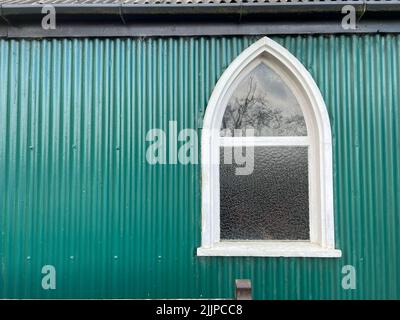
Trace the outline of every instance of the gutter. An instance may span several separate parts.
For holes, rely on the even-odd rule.
[[[101,18],[107,18],[112,20],[127,21],[138,17],[147,18],[153,21],[166,19],[173,20],[184,17],[188,19],[193,17],[197,20],[208,20],[214,17],[225,20],[233,21],[240,21],[241,17],[250,16],[263,17],[281,15],[281,18],[295,17],[300,18],[310,18],[314,19],[341,15],[342,8],[346,5],[353,5],[358,13],[365,9],[365,14],[386,16],[400,13],[400,2],[394,0],[373,2],[369,1],[350,1],[298,2],[290,2],[286,3],[276,2],[265,4],[254,3],[222,4],[150,4],[146,5],[140,4],[83,4],[57,4],[51,5],[56,9],[57,15],[63,16],[67,20],[75,21],[88,19],[94,21],[105,21]],[[46,4],[0,4],[0,17],[5,21],[24,20],[28,22],[32,19],[42,17],[41,10]]]
[[[121,3],[117,4],[53,4],[56,11],[57,26],[72,27],[77,26],[81,29],[86,25],[92,27],[96,26],[103,27],[110,25],[114,27],[135,26],[136,24],[145,25],[149,28],[153,25],[194,24],[198,25],[247,24],[269,25],[274,24],[282,26],[293,23],[318,25],[339,24],[344,15],[341,11],[345,5],[351,5],[356,9],[358,20],[372,21],[376,25],[382,25],[387,21],[391,26],[400,24],[400,1],[396,0],[376,1],[332,1],[328,0],[323,2],[293,2],[285,3],[277,2],[265,4],[244,3],[230,4],[130,4]],[[45,4],[0,4],[0,11],[0,32],[0,36],[5,33],[9,35],[15,33],[15,28],[39,28],[44,15],[41,11]],[[41,36],[46,36],[42,30]]]

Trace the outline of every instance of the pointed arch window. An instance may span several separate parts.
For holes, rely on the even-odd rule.
[[[202,136],[202,243],[197,255],[218,256],[283,256],[340,257],[342,251],[335,249],[332,188],[331,139],[330,123],[325,104],[318,88],[308,72],[297,59],[284,48],[265,36],[251,46],[235,59],[220,78],[211,96],[204,118]]]

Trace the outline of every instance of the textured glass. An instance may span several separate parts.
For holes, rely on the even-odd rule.
[[[278,74],[265,64],[261,63],[244,78],[239,84],[235,90],[226,107],[221,126],[221,136],[237,136],[241,135],[254,136],[303,136],[307,135],[307,130],[303,115],[299,104],[293,93]]]
[[[226,153],[229,148],[220,147],[220,235],[222,240],[309,240],[309,206],[308,183],[308,148],[295,146],[275,147],[267,147],[256,147],[247,149],[239,147],[231,148],[229,153],[233,154],[231,164],[227,163]],[[237,168],[245,166],[252,167],[251,162],[254,161],[254,169],[249,175],[239,175]],[[235,153],[240,153],[247,160],[245,164],[241,166],[234,164],[244,162],[235,160]]]

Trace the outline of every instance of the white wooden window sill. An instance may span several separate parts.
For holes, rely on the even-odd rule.
[[[264,257],[310,257],[333,258],[338,258],[342,255],[341,250],[321,247],[320,245],[306,241],[223,241],[212,245],[214,246],[209,248],[201,247],[197,249],[197,256],[241,256]]]

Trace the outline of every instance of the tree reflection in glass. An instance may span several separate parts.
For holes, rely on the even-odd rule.
[[[238,85],[228,103],[223,118],[221,128],[221,136],[233,136],[235,129],[235,136],[241,133],[248,136],[248,132],[245,134],[245,129],[253,129],[254,136],[307,136],[307,131],[305,121],[299,104],[294,95],[278,74],[262,62],[248,74]]]

